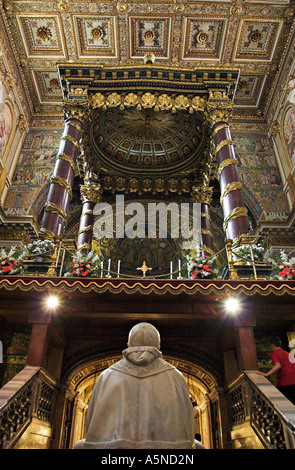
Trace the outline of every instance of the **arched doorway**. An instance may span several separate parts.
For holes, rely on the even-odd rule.
[[[104,354],[102,353],[83,360],[74,365],[64,378],[62,387],[64,394],[62,420],[59,424],[61,427],[61,435],[59,441],[59,448],[70,448],[80,439],[86,436],[86,412],[93,388],[100,374],[107,368],[122,358],[121,352],[109,352]],[[195,420],[195,432],[201,434],[202,441],[207,448],[217,448],[224,447],[221,429],[223,428],[220,417],[222,394],[218,383],[219,381],[212,371],[209,371],[201,365],[197,364],[190,359],[184,358],[168,352],[163,354],[163,358],[169,362],[182,372],[187,383],[192,402],[194,408]]]

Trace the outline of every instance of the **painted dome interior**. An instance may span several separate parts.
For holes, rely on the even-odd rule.
[[[179,112],[175,113],[164,111],[156,111],[152,109],[141,109],[133,108],[125,110],[114,108],[104,111],[100,111],[95,114],[92,124],[90,133],[91,145],[100,163],[101,167],[114,170],[119,173],[124,173],[142,175],[171,174],[197,166],[204,148],[205,140],[204,126],[200,117],[197,113]]]

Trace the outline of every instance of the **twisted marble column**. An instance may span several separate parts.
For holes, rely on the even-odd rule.
[[[64,232],[65,226],[67,219],[69,206],[72,195],[72,190],[75,173],[75,167],[79,149],[79,145],[83,125],[81,120],[75,117],[66,118],[64,132],[61,141],[53,175],[51,179],[49,191],[46,204],[44,208],[44,213],[41,225],[40,234],[42,238],[54,239],[56,235],[62,236]]]
[[[77,249],[82,252],[86,253],[90,251],[92,246],[93,231],[94,219],[93,211],[96,204],[100,201],[101,195],[101,186],[99,182],[91,183],[86,178],[85,184],[80,186],[82,203],[83,203],[82,209],[82,213],[80,219],[80,224],[78,233],[77,244]]]
[[[212,194],[213,188],[209,187],[197,186],[193,185],[192,190],[192,203],[201,203],[201,249],[203,257],[211,257],[214,253],[214,247],[213,240],[212,227],[210,213],[210,204],[212,200]]]
[[[224,219],[223,227],[227,238],[234,241],[240,236],[247,233],[249,228],[247,213],[247,209],[245,205],[242,190],[242,184],[239,177],[237,166],[238,161],[236,159],[228,121],[228,113],[218,109],[211,112],[210,116],[212,127],[212,136],[215,149],[215,154],[218,167],[217,174],[220,183],[221,195],[220,201],[223,207]]]

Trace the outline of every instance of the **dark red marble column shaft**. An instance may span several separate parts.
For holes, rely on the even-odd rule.
[[[74,178],[74,170],[79,148],[79,142],[81,138],[82,122],[76,118],[69,118],[65,123],[65,129],[61,141],[53,175],[50,186],[41,226],[41,235],[47,238],[53,238],[55,234],[62,235],[64,231],[70,202]]]
[[[231,136],[228,123],[224,122],[219,122],[214,124],[212,129],[214,137],[213,138],[216,150],[217,149],[216,158],[219,169],[225,160],[236,160],[233,144],[229,142],[224,145],[218,150],[219,145],[226,141],[231,141]],[[242,208],[246,209],[243,196],[241,189],[236,189],[231,191],[224,197],[222,203],[224,216],[225,220],[234,208]],[[243,234],[247,233],[249,228],[247,215],[241,215],[229,221],[226,230],[226,236],[233,240]],[[234,163],[224,166],[220,174],[220,182],[221,196],[229,183],[240,183],[240,180],[236,164]]]
[[[87,252],[91,249],[93,234],[93,229],[94,219],[93,210],[96,204],[96,202],[89,201],[85,201],[83,204],[82,212],[80,220],[80,225],[78,234],[77,245],[78,250],[82,252]]]
[[[212,231],[212,227],[210,215],[210,208],[209,204],[205,203],[201,203],[201,234],[202,254],[203,256],[208,257],[212,256],[214,252],[213,240]],[[207,248],[211,251],[206,251],[206,247]]]

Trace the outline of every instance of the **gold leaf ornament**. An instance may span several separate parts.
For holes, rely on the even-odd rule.
[[[171,108],[173,104],[172,98],[168,95],[167,94],[163,94],[159,96],[158,101],[158,105],[159,109],[163,110],[167,110],[171,109]]]
[[[138,103],[138,96],[136,94],[132,93],[128,93],[125,97],[124,101],[124,105],[128,107],[132,107],[137,105]]]
[[[191,104],[193,108],[193,109],[197,110],[201,110],[203,111],[206,107],[206,101],[205,99],[198,96],[197,96],[192,99]]]
[[[150,108],[154,107],[156,103],[156,99],[155,95],[152,94],[148,92],[144,94],[141,99],[141,103],[143,108]]]
[[[96,93],[96,94],[92,96],[92,105],[94,108],[98,108],[103,106],[105,103],[105,96],[100,93]]]
[[[183,95],[178,95],[175,99],[175,108],[178,109],[186,109],[190,104],[189,99]]]
[[[117,107],[121,105],[121,97],[118,93],[114,92],[115,93],[111,93],[107,98],[106,103],[108,107]]]

